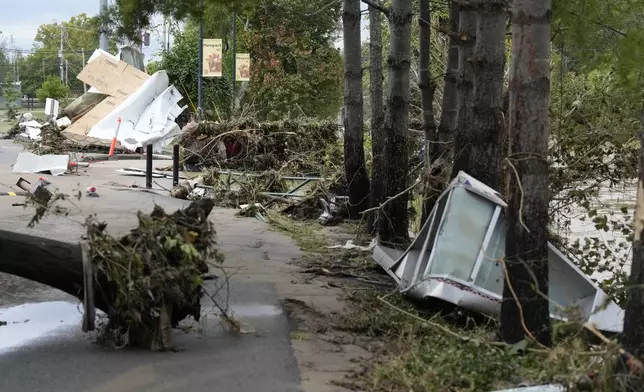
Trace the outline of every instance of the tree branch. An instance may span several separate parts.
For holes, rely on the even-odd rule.
[[[390,13],[390,9],[387,7],[385,7],[377,2],[377,0],[361,0],[362,2],[375,9],[381,12],[386,16],[389,17]]]

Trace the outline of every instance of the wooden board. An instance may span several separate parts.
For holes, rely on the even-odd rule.
[[[128,97],[142,86],[149,77],[149,75],[122,61],[116,61],[102,54],[94,60],[88,63],[76,78],[98,89],[104,94],[110,95],[83,116],[65,129],[65,134],[86,136],[90,129],[110,113]],[[80,144],[91,144],[76,136],[71,137]]]
[[[134,92],[149,78],[148,74],[139,70],[123,61],[116,61],[102,54],[94,60],[88,63],[78,75],[77,78],[90,86],[98,89],[102,93],[118,98],[125,98]]]

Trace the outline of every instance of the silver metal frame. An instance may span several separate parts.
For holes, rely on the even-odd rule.
[[[507,205],[498,195],[490,191],[488,187],[464,173],[460,174],[439,198],[428,219],[424,224],[414,242],[404,251],[388,250],[379,246],[374,251],[374,258],[398,284],[400,292],[421,299],[431,296],[439,298],[482,312],[499,313],[503,293],[497,293],[475,284],[481,273],[484,262],[493,262],[489,257],[489,248],[496,229],[502,218],[503,210]],[[480,248],[467,279],[459,278],[449,274],[430,274],[437,257],[435,252],[446,223],[447,215],[453,203],[453,193],[455,188],[463,188],[489,201],[494,209],[484,234]],[[576,280],[576,290],[573,294],[583,296],[577,299],[571,298],[559,298],[567,302],[564,306],[570,306],[571,299],[574,303],[584,300],[583,308],[589,322],[595,321],[608,331],[617,332],[621,331],[621,318],[624,311],[613,303],[595,317],[598,306],[603,305],[607,295],[559,250],[548,242],[548,249],[560,260],[573,272],[582,276],[584,281],[595,289],[595,294],[589,309],[590,289],[584,289],[582,281]],[[562,320],[567,320],[560,312],[551,312],[551,317]],[[400,253],[395,260],[387,261],[392,258],[392,253]],[[445,206],[440,210],[441,205]]]

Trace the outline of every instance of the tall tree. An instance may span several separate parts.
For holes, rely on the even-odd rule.
[[[437,150],[440,148],[444,154],[449,154],[450,150],[447,145],[453,137],[455,130],[458,112],[458,98],[459,42],[458,36],[459,26],[459,10],[457,0],[451,0],[449,6],[449,17],[446,22],[447,26],[444,27],[449,37],[449,43],[446,66],[444,77],[444,85],[441,106],[441,113],[440,122],[438,128],[438,141]]]
[[[434,185],[438,181],[432,180],[435,175],[432,170],[432,166],[438,158],[437,155],[438,138],[436,122],[434,117],[433,102],[435,88],[435,84],[432,80],[430,68],[431,31],[430,16],[430,4],[429,0],[419,0],[419,40],[420,44],[419,53],[419,87],[421,96],[422,118],[422,126],[425,137],[425,152],[426,177],[425,181],[426,187],[421,220],[424,222],[431,210],[435,201],[432,198]]]
[[[5,78],[5,74],[10,71],[9,58],[5,52],[6,48],[6,39],[2,36],[2,32],[0,30],[0,81],[4,82]]]
[[[384,113],[383,90],[383,71],[382,66],[383,62],[382,45],[382,27],[383,19],[380,11],[373,6],[369,6],[369,25],[370,33],[369,44],[370,66],[370,92],[371,116],[372,160],[371,179],[370,202],[371,207],[377,207],[384,202],[386,194],[385,189],[385,176],[386,164],[384,155],[385,143],[385,135],[383,131]],[[369,214],[369,227],[372,232],[377,231],[377,225],[376,218],[380,215],[376,214]]]
[[[634,220],[633,255],[629,285],[627,289],[628,299],[626,307],[622,340],[625,349],[640,359],[644,358],[644,112],[641,113],[640,120],[640,142],[639,169],[635,216]]]
[[[334,46],[334,37],[339,29],[338,20],[341,16],[341,4],[335,3],[321,9],[315,2],[300,0],[261,0],[256,3],[252,10],[246,12],[243,16],[248,22],[248,27],[240,25],[238,29],[238,48],[241,43],[251,54],[254,65],[251,70],[251,79],[248,92],[249,100],[261,103],[258,108],[260,117],[276,118],[293,117],[303,114],[307,116],[336,119],[343,103],[343,59],[341,53]]]
[[[34,93],[49,76],[60,75],[60,61],[58,56],[61,40],[61,31],[63,35],[63,46],[64,58],[67,62],[70,88],[77,93],[83,93],[83,84],[75,77],[83,69],[83,49],[86,61],[92,53],[98,46],[100,21],[98,17],[91,17],[85,14],[80,14],[70,18],[68,21],[40,25],[34,38],[34,47],[32,53],[20,59],[19,64],[23,93]],[[116,49],[116,44],[113,39],[110,43],[112,49]]]
[[[411,37],[413,14],[412,0],[393,0],[390,7],[385,8],[371,0],[362,1],[384,12],[388,16],[390,36],[390,52],[388,58],[388,90],[385,106],[384,130],[386,137],[386,141],[384,155],[386,164],[385,185],[387,200],[380,211],[379,228],[378,234],[381,242],[389,244],[402,244],[408,242],[408,193],[406,192],[408,171],[408,136],[410,87]]]
[[[474,3],[477,10],[476,36],[473,54],[470,60],[473,74],[473,92],[472,109],[468,112],[472,117],[466,120],[472,127],[466,127],[468,133],[462,136],[467,140],[468,162],[465,170],[478,179],[494,189],[500,190],[501,182],[501,171],[502,141],[504,129],[503,100],[503,83],[505,64],[505,43],[507,0],[479,0]]]
[[[501,334],[508,343],[515,343],[530,335],[546,346],[551,344],[551,324],[549,314],[548,289],[548,240],[547,235],[549,195],[548,188],[549,167],[547,157],[549,126],[550,72],[550,30],[551,0],[514,0],[512,8],[512,56],[509,107],[510,123],[509,127],[510,143],[509,151],[510,169],[508,215],[509,224],[506,242],[506,281],[504,285],[501,320]]]
[[[469,165],[469,157],[472,146],[473,134],[475,130],[472,123],[473,99],[473,81],[474,75],[471,61],[473,53],[476,36],[477,10],[473,2],[457,0],[459,13],[459,35],[458,62],[457,117],[454,133],[452,177],[462,170],[468,171],[476,177],[475,173],[471,172]]]
[[[361,19],[360,0],[344,0],[342,18],[343,24],[344,58],[344,105],[345,109],[344,124],[344,162],[349,202],[349,211],[352,218],[359,218],[361,212],[367,209],[369,205],[369,180],[364,156],[363,125],[363,105],[361,44],[360,23]]]
[[[336,118],[342,105],[342,84],[343,72],[342,55],[334,46],[334,41],[339,29],[338,19],[341,15],[341,4],[337,2],[321,8],[314,2],[302,0],[214,0],[204,2],[204,36],[223,38],[225,48],[230,46],[233,10],[237,10],[237,51],[250,52],[252,60],[251,81],[244,95],[245,101],[257,103],[257,115],[259,119],[293,117],[302,115],[323,118]],[[151,18],[155,13],[160,13],[178,20],[188,22],[187,27],[180,35],[185,47],[181,50],[171,50],[165,57],[172,83],[183,84],[191,96],[194,92],[195,80],[194,69],[198,47],[194,28],[201,16],[199,1],[191,0],[162,1],[150,0],[118,0],[110,12],[111,23],[118,35],[128,38],[137,38],[137,32],[149,26]],[[225,71],[230,75],[231,51],[226,51],[224,58]],[[206,97],[205,107],[222,106]],[[212,87],[220,82],[214,81],[203,81]],[[170,72],[168,64],[177,72]]]
[[[459,59],[459,41],[458,37],[459,21],[459,15],[458,2],[451,0],[449,6],[449,18],[441,18],[441,28],[448,36],[448,46],[447,61],[445,67],[443,92],[441,106],[441,115],[434,143],[429,144],[429,155],[431,172],[426,173],[425,188],[422,217],[422,221],[425,221],[447,184],[449,174],[449,165],[452,151],[450,147],[455,131],[459,106],[458,93]]]

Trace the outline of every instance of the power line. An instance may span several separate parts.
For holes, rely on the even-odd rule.
[[[58,55],[59,51],[50,50],[34,49],[14,49],[9,48],[1,51],[9,53],[28,54],[54,54]],[[67,50],[62,52],[65,54],[91,54],[96,50],[83,50],[85,51],[77,50]]]

